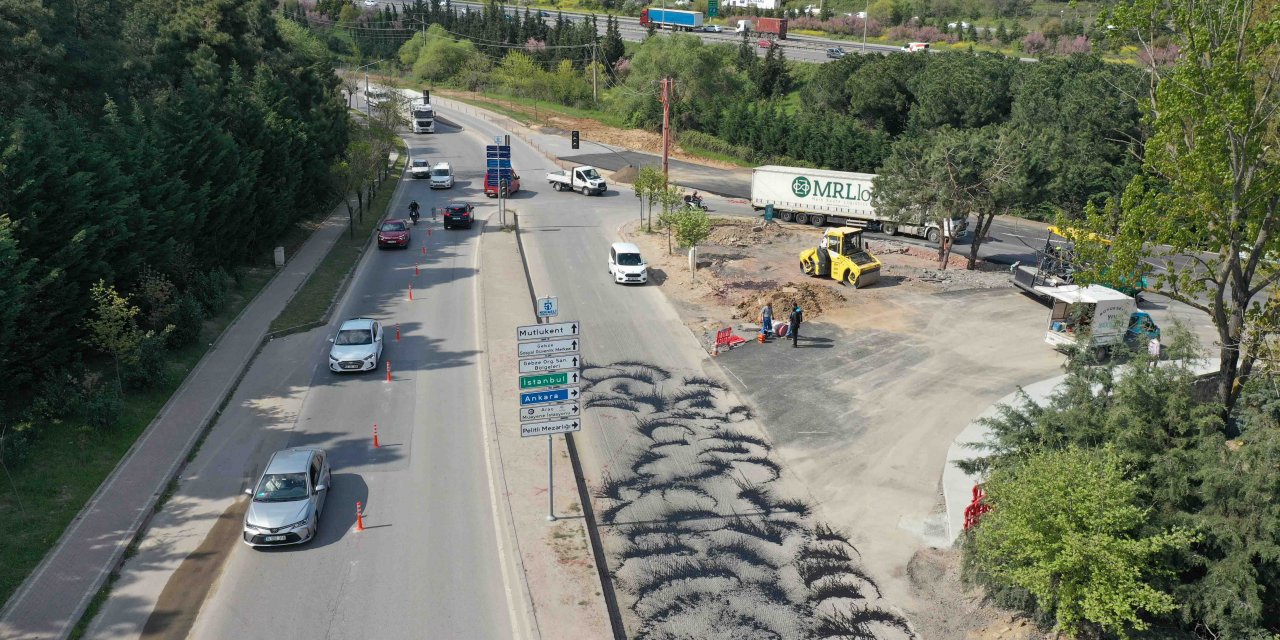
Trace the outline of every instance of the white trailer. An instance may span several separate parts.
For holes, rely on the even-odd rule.
[[[1134,297],[1101,285],[1063,285],[1059,286],[1036,286],[1036,291],[1050,298],[1052,302],[1045,341],[1057,349],[1064,350],[1074,347],[1092,348],[1100,359],[1109,351],[1128,342],[1160,338],[1160,330],[1147,313],[1138,311]]]
[[[754,168],[752,176],[752,207],[761,211],[771,204],[776,215],[784,221],[821,226],[829,223],[842,226],[865,227],[874,223],[883,232],[890,235],[901,233],[927,238],[931,242],[938,243],[942,237],[942,228],[923,211],[915,223],[900,222],[877,214],[872,201],[874,174],[867,174],[769,165]],[[952,233],[954,238],[964,237],[967,227],[967,216],[952,219]]]

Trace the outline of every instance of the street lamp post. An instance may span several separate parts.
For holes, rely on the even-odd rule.
[[[366,70],[364,74],[365,82],[365,104],[366,116],[371,116],[371,106],[369,102],[368,94],[370,87],[370,83],[368,73]],[[372,62],[356,68],[355,71],[359,72],[379,63],[383,60],[376,60]]]
[[[867,27],[869,19],[869,4],[870,0],[867,0],[866,8],[864,11],[863,18],[864,28],[863,32],[862,45],[863,51],[865,54],[866,49]]]

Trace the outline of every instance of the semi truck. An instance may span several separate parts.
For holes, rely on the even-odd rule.
[[[768,165],[754,168],[752,175],[752,207],[758,211],[772,206],[774,213],[784,221],[821,226],[828,224],[865,228],[874,224],[883,232],[890,235],[901,233],[923,237],[937,244],[942,238],[942,230],[936,221],[923,210],[915,221],[902,221],[878,215],[872,202],[874,174],[869,174]],[[951,225],[954,238],[964,237],[967,227],[967,216],[953,218]]]
[[[782,40],[786,39],[788,27],[788,20],[781,18],[769,18],[762,17],[750,19],[740,19],[736,21],[735,32],[740,33],[746,32],[760,34],[770,34],[776,36],[777,39]]]
[[[674,30],[690,31],[701,30],[703,26],[703,14],[695,11],[646,8],[641,11],[639,20],[642,27],[656,26],[658,28],[670,28]]]
[[[426,98],[419,98],[410,103],[408,110],[408,115],[413,133],[434,133],[434,111],[432,106]]]

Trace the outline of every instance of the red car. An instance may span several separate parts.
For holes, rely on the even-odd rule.
[[[443,227],[447,229],[458,226],[460,226],[470,229],[474,220],[472,204],[461,202],[454,202],[446,205],[442,208]]]
[[[405,220],[397,219],[385,220],[378,230],[378,247],[396,247],[407,248],[410,241],[410,237],[409,227]]]
[[[486,173],[484,185],[484,192],[487,197],[496,197],[499,195],[500,185],[490,179],[490,174]],[[521,187],[520,182],[520,177],[516,174],[513,171],[507,188],[507,192],[502,195],[506,196],[519,191]]]
[[[769,48],[774,46],[776,44],[772,41],[767,39],[759,39],[758,42],[758,46],[762,48]]]

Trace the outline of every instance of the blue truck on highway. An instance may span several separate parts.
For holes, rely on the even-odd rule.
[[[703,14],[695,11],[646,8],[640,13],[640,25],[647,28],[652,25],[661,28],[668,27],[674,30],[693,31],[703,29]]]

